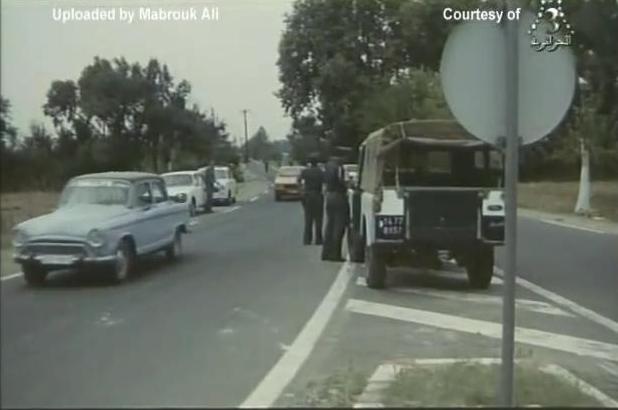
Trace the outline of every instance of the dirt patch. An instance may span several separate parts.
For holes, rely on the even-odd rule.
[[[357,397],[361,394],[366,384],[368,375],[349,367],[338,371],[324,379],[318,380],[313,380],[308,382],[304,390],[292,394],[286,398],[284,406],[321,407],[352,407],[356,401]]]
[[[521,207],[553,213],[573,214],[574,209],[577,198],[579,186],[579,182],[575,181],[568,182],[543,182],[523,183],[519,184],[518,197],[518,202]],[[591,207],[593,208],[593,214],[601,216],[618,223],[618,181],[597,181],[592,183]]]
[[[458,406],[495,406],[497,402],[496,388],[499,377],[499,365],[461,362],[436,365],[416,365],[400,370],[395,376],[394,380],[382,393],[382,402],[387,406],[438,406],[443,407]],[[581,391],[578,385],[542,371],[538,363],[528,362],[515,365],[515,406],[524,406],[597,407],[601,405],[598,401]]]

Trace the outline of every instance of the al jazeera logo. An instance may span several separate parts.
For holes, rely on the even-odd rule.
[[[538,12],[534,21],[531,25],[528,33],[531,38],[531,47],[539,52],[542,51],[552,52],[563,46],[567,46],[571,45],[572,37],[575,33],[565,15],[562,5],[562,0],[541,0]]]

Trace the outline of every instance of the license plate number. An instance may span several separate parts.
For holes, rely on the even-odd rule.
[[[41,255],[36,258],[42,263],[45,264],[50,264],[67,265],[72,263],[73,261],[73,256],[69,255]]]

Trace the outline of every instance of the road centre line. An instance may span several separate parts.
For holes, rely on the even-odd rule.
[[[576,303],[564,297],[543,288],[517,275],[516,280],[517,284],[543,297],[588,319],[596,323],[609,329],[618,335],[618,323]],[[504,276],[504,272],[499,267],[495,266],[494,271],[497,275]]]
[[[618,365],[610,362],[604,362],[600,363],[600,365],[601,369],[602,368],[610,374],[616,377],[616,381],[618,381]]]
[[[226,209],[227,210],[222,211],[222,213],[229,213],[237,210],[241,207],[239,206],[234,206],[234,207]]]
[[[354,272],[350,263],[345,262],[340,269],[335,279],[327,293],[311,317],[306,323],[289,348],[240,406],[244,408],[253,407],[272,407],[285,388],[292,380],[311,353],[323,331],[340,302],[349,282],[353,276]]]
[[[490,338],[501,339],[502,335],[502,323],[486,321],[422,310],[378,303],[355,299],[349,299],[346,305],[346,310],[357,313],[416,323],[428,326],[474,334],[479,334]],[[528,328],[515,327],[515,341],[536,346],[570,353],[578,355],[612,361],[618,361],[618,345]]]
[[[486,295],[477,293],[458,291],[420,289],[412,288],[392,288],[388,290],[400,293],[409,293],[438,298],[468,302],[484,304],[491,304],[502,305],[502,297]],[[538,313],[562,316],[575,317],[574,314],[565,311],[545,302],[538,301],[527,299],[516,299],[517,308]],[[366,286],[365,279],[358,277],[356,284],[360,286]]]
[[[249,201],[249,202],[253,202],[259,199],[259,196],[256,196],[252,197]]]
[[[566,223],[553,220],[549,219],[538,219],[542,222],[566,228],[582,230],[585,231],[600,234],[606,234],[606,232],[597,229],[579,226]]]
[[[20,277],[24,274],[22,272],[18,272],[10,275],[0,277],[0,281],[4,281],[12,279],[19,277]]]

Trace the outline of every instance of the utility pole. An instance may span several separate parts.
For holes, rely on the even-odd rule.
[[[244,119],[244,123],[245,143],[245,161],[243,162],[248,163],[249,161],[249,153],[248,140],[247,119],[247,114],[249,110],[247,109],[243,109],[242,111]]]

